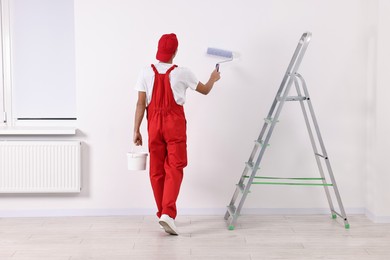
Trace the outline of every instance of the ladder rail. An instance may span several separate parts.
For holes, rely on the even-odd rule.
[[[333,187],[339,207],[342,215],[343,215],[344,221],[346,225],[349,225],[346,215],[346,214],[337,185],[335,179],[332,168],[330,164],[329,158],[327,154],[325,146],[322,138],[317,120],[314,113],[314,109],[312,105],[310,98],[307,102],[310,112],[311,113],[313,118],[312,118],[314,126],[318,136],[320,145],[324,156],[325,156],[325,161],[332,184],[333,182]],[[297,74],[297,77],[301,80],[302,84],[303,92],[304,90],[305,95],[308,95],[308,92],[306,83],[303,77],[299,74]]]
[[[229,207],[234,205],[241,191],[239,188],[239,185],[242,185],[245,179],[243,176],[247,175],[248,169],[249,168],[245,167],[241,178],[240,179],[239,183],[238,183],[234,193],[233,194],[232,198],[228,206]],[[228,219],[231,214],[229,211],[230,210],[227,210],[224,217],[225,220],[229,220]]]
[[[290,75],[295,73],[298,69],[311,39],[311,33],[309,32],[305,32],[301,37],[296,48],[288,66],[276,95],[269,112],[267,118],[272,118],[272,115],[275,108],[278,102],[278,98],[282,95],[283,90],[285,87],[286,83],[290,76]],[[264,134],[263,130],[265,131],[264,126],[262,132]]]
[[[314,137],[313,132],[311,128],[307,112],[305,106],[304,101],[300,100],[300,104],[309,136],[313,151],[314,151],[315,156],[314,156],[321,176],[324,184],[327,184],[325,177],[324,171],[320,160],[316,154],[318,154],[318,152]],[[334,211],[334,208],[328,186],[325,185],[324,188],[325,192],[331,212]],[[294,77],[294,81],[296,89],[298,96],[302,96],[299,86],[298,77],[296,73],[296,77]],[[306,100],[310,102],[310,97],[308,91],[305,94]],[[311,114],[312,119],[313,118],[313,114]],[[314,109],[313,112],[314,114]]]
[[[322,151],[322,154],[325,158],[328,157],[326,150],[319,127],[317,120],[314,113],[314,109],[311,103],[311,102],[310,98],[307,102],[309,110],[312,116],[312,119],[315,130],[317,134],[319,143]],[[296,78],[297,76],[302,83],[302,86],[305,96],[310,94],[308,92],[306,83],[303,77],[298,73],[296,73]]]

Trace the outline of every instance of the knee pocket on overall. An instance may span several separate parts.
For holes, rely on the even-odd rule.
[[[179,142],[169,143],[167,149],[168,147],[168,162],[170,166],[179,169],[181,169],[187,166],[187,150],[186,141],[181,141],[183,142]]]

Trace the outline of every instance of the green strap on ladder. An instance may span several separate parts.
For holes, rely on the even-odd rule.
[[[252,182],[252,184],[256,184],[275,185],[293,185],[312,186],[333,186],[333,184],[329,183],[319,183],[301,182]],[[277,177],[256,176],[255,176],[254,179],[258,179],[275,180],[290,180],[309,181],[323,181],[326,179],[322,178],[309,178],[297,177],[293,178]],[[245,178],[250,178],[250,176],[246,175]]]

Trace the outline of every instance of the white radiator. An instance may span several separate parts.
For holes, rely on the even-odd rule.
[[[81,186],[81,168],[80,151],[81,145],[79,141],[0,141],[0,193],[52,193],[75,192],[80,192]]]

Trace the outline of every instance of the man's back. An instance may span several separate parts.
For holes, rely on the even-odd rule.
[[[189,88],[195,91],[199,81],[196,76],[188,69],[184,67],[176,67],[170,74],[170,80],[171,86],[174,96],[176,103],[180,105],[184,105],[186,98],[186,90]],[[154,83],[155,74],[151,66],[146,66],[141,72],[137,82],[135,88],[138,91],[146,92],[147,100],[147,104],[150,104],[152,96]],[[159,74],[165,74],[168,69],[172,66],[172,64],[164,63],[160,63],[154,64]]]

